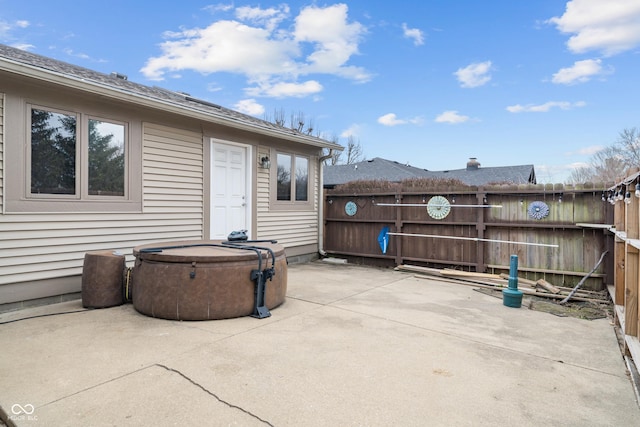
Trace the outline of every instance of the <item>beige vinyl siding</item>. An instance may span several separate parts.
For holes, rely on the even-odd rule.
[[[269,214],[269,206],[270,190],[269,186],[270,170],[257,167],[257,185],[256,189],[257,197],[257,206],[256,204],[258,228],[257,230],[258,238],[268,238],[262,235],[262,231],[260,227],[260,218]],[[269,156],[270,152],[268,147],[260,146],[257,151],[257,159],[260,159],[265,156]]]
[[[258,174],[257,227],[257,234],[259,239],[275,239],[285,247],[312,245],[318,245],[318,190],[319,180],[317,166],[310,169],[313,173],[313,181],[312,190],[309,196],[313,205],[313,210],[301,211],[269,210],[269,194],[270,190],[269,173],[259,170]],[[309,161],[317,162],[316,158],[312,156]]]
[[[185,239],[201,233],[199,229],[184,222],[199,223],[202,214],[189,216],[169,214],[105,214],[97,215],[85,214],[43,215],[32,214],[28,215],[6,215],[0,218],[0,285],[70,276],[81,274],[84,255],[87,251],[106,250],[118,251],[126,255],[128,260],[132,261],[132,248],[143,243],[173,239]]]
[[[0,213],[2,213],[4,209],[4,159],[4,94],[0,92]]]
[[[201,134],[154,124],[144,123],[143,128],[143,204],[145,213],[167,212],[182,213],[200,213],[201,217],[197,225],[202,229],[203,208],[204,199],[203,194],[204,182],[203,143]],[[201,233],[197,238],[203,238]]]
[[[143,213],[88,213],[0,215],[0,285],[81,275],[85,252],[103,250],[118,251],[126,255],[129,263],[133,260],[132,247],[147,243],[175,240],[202,239],[203,233],[203,158],[202,136],[197,133],[155,125],[144,124],[143,171],[144,199]]]

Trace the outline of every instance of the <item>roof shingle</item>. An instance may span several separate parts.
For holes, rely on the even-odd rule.
[[[382,180],[394,182],[399,182],[406,179],[415,178],[456,179],[468,185],[478,186],[493,183],[511,183],[515,184],[536,183],[534,165],[527,165],[496,167],[482,167],[440,171],[430,171],[377,157],[376,158],[348,165],[334,165],[325,167],[323,178],[325,187],[332,187],[349,182],[361,180]]]
[[[198,111],[213,118],[222,119],[229,123],[241,123],[254,129],[258,132],[266,132],[279,134],[285,136],[289,139],[293,139],[313,145],[341,150],[343,147],[337,144],[253,117],[179,92],[175,92],[155,86],[147,86],[133,82],[114,73],[106,74],[4,45],[0,44],[0,70],[2,70],[2,62],[11,62],[38,69],[97,86],[106,87],[116,92],[124,92],[142,98],[150,99],[162,103],[168,103],[182,108],[188,116],[189,111]]]

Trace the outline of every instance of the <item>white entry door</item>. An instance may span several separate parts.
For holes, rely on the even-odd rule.
[[[232,231],[241,230],[250,230],[250,191],[247,184],[251,182],[249,177],[250,170],[247,166],[250,150],[248,146],[232,144],[215,140],[212,140],[211,155],[211,204],[210,239],[225,239]]]

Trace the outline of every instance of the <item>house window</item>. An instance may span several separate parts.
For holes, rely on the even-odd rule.
[[[94,119],[88,119],[88,191],[89,195],[108,196],[124,196],[125,158],[125,125]]]
[[[300,156],[295,156],[295,172],[296,170],[295,179],[295,201],[308,201],[308,178],[309,174],[308,169],[308,159]]]
[[[303,156],[284,153],[277,153],[277,201],[302,202],[308,202],[309,198],[309,158]]]
[[[125,195],[125,155],[127,128],[126,124],[89,117],[83,114],[58,111],[32,106],[30,110],[30,155],[28,164],[30,181],[30,196],[35,198],[48,197],[60,197],[84,200],[96,196],[110,198],[117,197],[122,199]]]
[[[49,111],[33,108],[31,112],[31,194],[53,194],[72,195],[76,193],[76,149],[77,119],[76,115]]]

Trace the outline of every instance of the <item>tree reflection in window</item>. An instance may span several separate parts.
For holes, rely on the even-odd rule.
[[[31,114],[31,194],[75,194],[76,190],[76,124],[77,120],[75,116],[54,112],[32,109]]]
[[[77,125],[81,122],[77,115],[31,108],[30,194],[76,195],[79,190],[86,195],[113,196],[125,196],[125,139],[126,129],[125,125],[92,119],[82,121],[87,127]],[[81,144],[87,148],[88,158],[81,162],[77,162]],[[88,180],[78,185],[76,177],[83,177]],[[89,130],[79,134],[77,128]],[[82,173],[76,170],[81,167]]]
[[[125,165],[124,152],[125,130],[124,125],[90,119],[88,123],[89,133],[88,157],[89,161],[88,172],[88,193],[92,195],[113,196],[124,196],[124,175]]]
[[[291,155],[279,153],[277,155],[277,200],[287,201],[291,201],[291,187],[292,183],[291,178],[292,164],[292,159]]]
[[[277,201],[287,201],[304,202],[308,201],[309,158],[300,156],[294,156],[290,154],[278,153],[277,156]]]
[[[295,201],[308,201],[308,159],[300,156],[296,156],[295,159],[295,195],[296,193]]]

